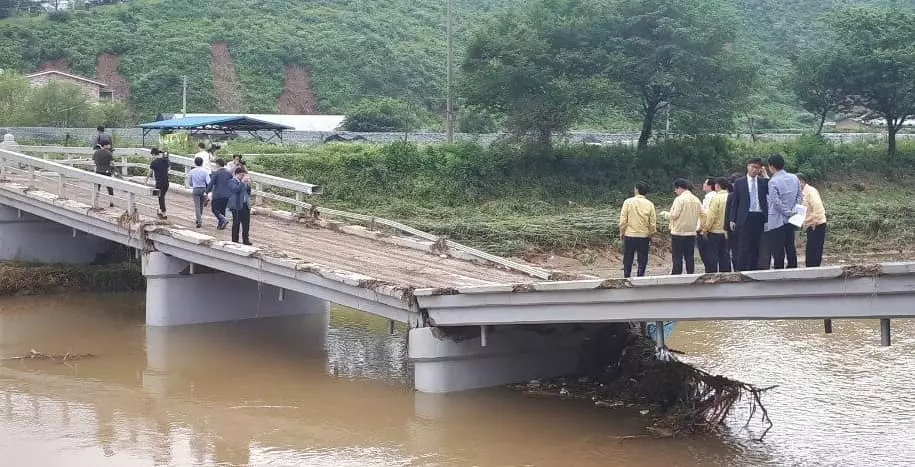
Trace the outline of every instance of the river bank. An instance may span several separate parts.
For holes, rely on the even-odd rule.
[[[145,290],[145,280],[138,264],[130,263],[121,263],[94,265],[40,264],[17,262],[0,262],[0,296],[43,295],[70,293],[94,293],[129,292]]]

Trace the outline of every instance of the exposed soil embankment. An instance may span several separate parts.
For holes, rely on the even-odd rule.
[[[118,68],[120,57],[110,53],[103,53],[98,56],[97,60],[96,79],[101,82],[107,84],[109,90],[113,91],[113,98],[119,100],[127,100],[130,96],[130,85],[127,79],[119,73]]]
[[[123,263],[96,265],[77,265],[57,264],[53,265],[11,262],[1,262],[0,267],[0,296],[33,295],[43,295],[79,292],[91,293],[140,291],[145,289],[145,280],[138,264]]]
[[[211,43],[211,68],[213,77],[214,95],[216,99],[216,108],[217,112],[238,113],[246,112],[244,89],[238,78],[234,59],[229,52],[227,43],[223,42]]]
[[[312,88],[312,76],[309,70],[297,65],[287,65],[284,72],[285,87],[282,93],[278,99],[277,106],[279,114],[289,114],[306,115],[317,114],[317,99]]]

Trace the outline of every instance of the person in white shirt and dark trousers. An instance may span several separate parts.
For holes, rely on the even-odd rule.
[[[192,196],[194,200],[196,220],[196,227],[201,228],[204,207],[207,205],[207,191],[210,180],[210,171],[203,167],[204,159],[201,157],[195,157],[194,162],[195,168],[190,171],[188,175],[188,186],[192,191]]]

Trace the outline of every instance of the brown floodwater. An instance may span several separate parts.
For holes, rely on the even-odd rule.
[[[915,383],[915,321],[894,321],[894,346],[880,348],[877,322],[835,322],[835,335],[823,335],[821,322],[731,322],[682,323],[669,343],[700,367],[761,385],[780,385],[765,398],[774,426],[763,442],[749,441],[761,428],[757,422],[746,428],[739,412],[724,435],[687,439],[620,439],[642,433],[646,421],[636,410],[600,410],[589,403],[529,398],[501,388],[447,395],[413,393],[403,331],[388,336],[385,323],[357,312],[335,310],[326,337],[319,330],[324,318],[315,316],[165,329],[147,329],[143,324],[142,294],[0,298],[0,358],[24,355],[32,349],[46,353],[92,353],[98,358],[69,362],[4,360],[0,365],[0,466],[184,466],[188,465],[255,466],[608,466],[915,465]]]

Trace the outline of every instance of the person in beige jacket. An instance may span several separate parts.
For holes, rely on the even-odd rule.
[[[645,197],[649,190],[647,183],[639,183],[634,187],[633,197],[629,198],[624,202],[621,210],[619,223],[620,235],[623,245],[623,266],[625,279],[631,277],[633,259],[637,253],[638,261],[638,269],[637,274],[640,278],[645,275],[648,261],[651,235],[657,232],[657,216],[654,204]]]
[[[693,274],[695,269],[696,226],[704,220],[704,214],[701,201],[691,192],[692,185],[689,181],[682,179],[677,179],[674,183],[675,192],[677,196],[673,203],[670,213],[671,246],[673,266],[671,274],[678,275],[683,273],[683,268],[685,264],[687,274]]]

